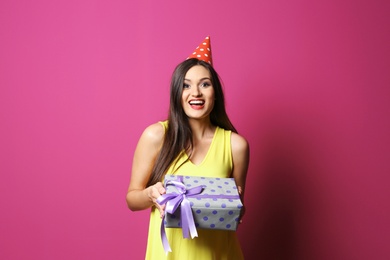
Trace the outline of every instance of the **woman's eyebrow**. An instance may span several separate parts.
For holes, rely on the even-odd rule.
[[[203,77],[205,78],[201,78],[199,81],[199,82],[205,80],[212,80],[208,77]],[[186,81],[193,82],[189,79],[186,79],[185,77],[184,81]]]

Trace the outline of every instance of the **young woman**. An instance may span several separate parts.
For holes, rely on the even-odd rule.
[[[180,228],[166,228],[167,236],[173,252],[166,254],[163,248],[160,236],[161,219],[164,214],[164,205],[160,206],[156,201],[165,191],[162,181],[165,174],[170,174],[228,178],[234,177],[243,202],[245,183],[249,160],[249,147],[247,141],[236,132],[226,113],[222,89],[218,74],[208,62],[194,58],[190,58],[178,65],[173,73],[170,92],[170,109],[167,121],[155,123],[147,127],[141,136],[135,151],[133,161],[131,179],[126,199],[129,207],[133,211],[151,208],[151,212],[146,259],[208,260],[209,259],[244,259],[235,232],[218,230],[198,229],[198,236],[193,239],[184,239]]]

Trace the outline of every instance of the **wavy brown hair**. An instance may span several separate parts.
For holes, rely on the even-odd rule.
[[[213,109],[210,114],[210,119],[212,124],[220,127],[226,130],[230,130],[237,133],[235,128],[229,119],[225,108],[225,104],[221,81],[219,76],[212,66],[206,62],[193,58],[192,59],[188,59],[178,65],[175,69],[171,78],[170,91],[170,105],[168,117],[168,126],[165,135],[162,147],[157,158],[150,177],[147,183],[147,186],[152,185],[162,180],[168,169],[177,159],[180,154],[192,148],[193,144],[192,137],[192,131],[189,125],[188,118],[183,109],[181,101],[185,76],[189,69],[197,65],[202,66],[208,70],[211,76],[211,80],[215,95],[215,101]]]

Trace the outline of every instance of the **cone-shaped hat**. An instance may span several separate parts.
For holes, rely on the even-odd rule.
[[[194,58],[207,62],[212,65],[212,57],[210,41],[210,37],[208,35],[203,41],[194,51],[187,59]]]

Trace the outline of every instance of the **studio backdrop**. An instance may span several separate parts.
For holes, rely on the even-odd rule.
[[[177,64],[184,60],[208,34],[211,38],[214,66],[223,81],[228,114],[239,133],[247,138],[252,152],[245,197],[246,215],[237,230],[246,259],[389,259],[390,220],[389,198],[390,147],[389,10],[389,1],[284,0],[246,1],[127,1],[123,0],[39,1],[2,0],[0,8],[0,259],[68,260],[73,259],[144,259],[150,210],[131,212],[127,207],[125,198],[131,174],[132,158],[136,144],[144,128],[150,124],[166,119],[169,102],[169,85],[171,74]]]

